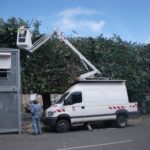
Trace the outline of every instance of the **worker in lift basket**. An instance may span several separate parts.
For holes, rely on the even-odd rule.
[[[37,99],[35,99],[31,105],[30,107],[32,115],[32,132],[34,135],[41,134],[41,126],[40,122],[41,114],[41,106]]]

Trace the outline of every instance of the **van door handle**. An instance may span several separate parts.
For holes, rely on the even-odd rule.
[[[82,109],[85,109],[85,106],[81,106]]]

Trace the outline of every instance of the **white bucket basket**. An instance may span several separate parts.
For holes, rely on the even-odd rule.
[[[31,37],[32,39],[32,34],[30,32],[28,27],[22,26],[18,29],[17,36],[17,46],[22,49],[29,50],[30,52],[30,50],[33,46],[32,47],[32,42]]]

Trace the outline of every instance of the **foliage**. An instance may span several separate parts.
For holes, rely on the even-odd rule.
[[[28,23],[19,18],[18,21],[16,18],[12,17],[8,19],[6,23],[3,19],[4,18],[0,18],[0,47],[3,47],[8,48],[6,47],[12,48],[16,48],[16,43],[17,31],[18,27],[23,26],[21,25],[25,25]]]
[[[124,41],[120,37],[116,35],[108,39],[101,35],[95,38],[90,37],[74,38],[69,38],[69,39],[77,49],[101,71],[103,77],[111,79],[119,79],[126,80],[129,97],[131,101],[139,101],[143,99],[143,93],[150,92],[150,52],[150,44],[140,44]],[[56,39],[52,39],[32,54],[28,52],[22,50],[21,53],[22,78],[23,90],[26,93],[30,91],[41,93],[61,93],[65,91],[76,79],[76,77],[85,71],[81,65],[78,57],[65,45]],[[17,19],[11,16],[6,22],[0,17],[0,47],[7,47],[16,48],[16,40],[17,28],[22,25],[27,25],[29,23],[21,19]],[[36,41],[43,34],[40,34],[39,29],[42,22],[36,21],[33,25],[33,41]]]
[[[45,93],[60,93],[64,92],[75,79],[77,75],[77,71],[75,70],[78,70],[76,64],[73,62],[76,62],[76,58],[74,55],[72,56],[71,52],[57,40],[53,39],[38,50],[32,54],[29,55],[25,65],[24,68],[23,79],[23,83],[24,91],[28,92],[30,90],[40,93],[44,92]]]

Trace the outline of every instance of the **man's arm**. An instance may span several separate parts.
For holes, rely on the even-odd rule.
[[[33,116],[34,112],[34,105],[32,103],[30,106],[30,110]]]

